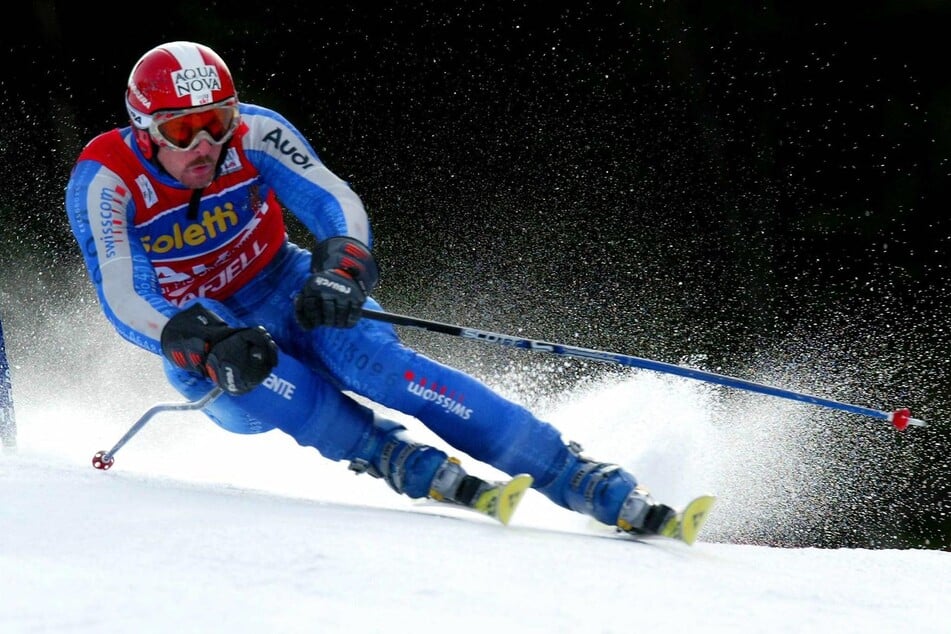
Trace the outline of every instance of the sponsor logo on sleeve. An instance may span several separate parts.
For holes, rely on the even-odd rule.
[[[281,154],[288,158],[292,164],[306,170],[315,166],[313,159],[309,152],[306,148],[301,148],[295,143],[296,139],[290,138],[284,138],[285,130],[279,127],[275,127],[262,138],[264,142],[271,145]]]
[[[117,256],[117,245],[126,242],[126,235],[125,220],[123,216],[125,206],[130,196],[130,192],[122,186],[114,188],[104,188],[100,190],[98,203],[99,235],[97,242],[102,246],[102,252],[107,259]]]

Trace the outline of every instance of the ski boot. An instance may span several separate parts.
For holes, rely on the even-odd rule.
[[[530,475],[520,474],[507,481],[498,481],[492,482],[467,474],[461,466],[459,460],[450,456],[438,470],[431,486],[429,497],[437,501],[460,505],[493,518],[506,526],[527,489],[531,487],[533,480]]]
[[[716,500],[714,496],[705,495],[695,498],[681,511],[677,511],[669,506],[655,502],[647,490],[638,485],[624,501],[617,522],[617,529],[636,536],[658,535],[682,541],[689,545],[694,543]]]
[[[663,504],[657,503],[646,489],[637,485],[622,504],[616,524],[620,530],[634,535],[661,535],[667,537],[676,537],[679,523],[675,509]]]
[[[491,482],[467,474],[458,460],[433,447],[411,440],[403,426],[385,419],[377,419],[361,453],[367,457],[351,459],[349,469],[357,473],[367,473],[374,477],[383,478],[394,491],[412,498],[427,498],[440,502],[464,507],[495,519],[503,524],[508,524],[524,493],[532,484],[531,476],[523,474],[506,481]]]
[[[634,535],[669,535],[676,531],[677,512],[669,506],[655,502],[644,488],[638,487],[636,479],[617,465],[595,461],[581,454],[581,445],[571,441],[566,448],[566,462],[560,473],[547,485],[539,487],[540,491],[559,505],[590,516],[601,523]]]

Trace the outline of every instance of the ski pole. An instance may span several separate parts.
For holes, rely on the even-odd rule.
[[[217,386],[197,400],[180,403],[164,403],[156,404],[142,415],[113,447],[107,451],[98,451],[91,460],[94,467],[101,470],[107,470],[114,464],[114,454],[143,427],[156,414],[168,411],[176,411],[197,410],[212,402],[222,394],[223,389]]]
[[[421,319],[413,317],[363,308],[362,315],[366,318],[397,325],[505,346],[545,352],[568,357],[616,364],[671,374],[749,391],[807,403],[887,421],[900,431],[906,429],[908,425],[927,427],[927,422],[912,417],[908,408],[888,412],[836,401],[754,382],[710,372],[618,353],[596,350],[537,340]]]

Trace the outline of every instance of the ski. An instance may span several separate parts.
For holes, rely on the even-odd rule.
[[[685,506],[683,510],[679,511],[674,518],[661,528],[659,535],[679,540],[689,545],[694,544],[709,515],[716,501],[715,496],[705,495],[694,499]]]
[[[491,486],[482,491],[470,504],[463,504],[434,497],[417,501],[417,505],[459,508],[475,512],[493,519],[504,525],[508,525],[525,493],[531,486],[533,482],[532,476],[525,474],[519,474],[507,481],[485,482]]]
[[[607,525],[593,519],[589,521],[589,526],[592,530],[601,529],[609,529],[616,533],[639,540],[653,540],[657,538],[671,539],[690,545],[694,544],[707,519],[716,501],[716,497],[709,495],[704,495],[693,499],[687,505],[664,524],[657,533],[650,533],[633,530],[626,530],[616,526]]]
[[[485,490],[468,505],[459,504],[433,498],[418,501],[420,505],[450,506],[455,508],[466,509],[494,519],[504,525],[508,525],[525,493],[533,485],[533,478],[527,474],[519,474],[507,481],[492,482],[492,487]],[[716,501],[716,497],[711,495],[703,495],[692,500],[662,527],[658,534],[639,534],[623,531],[617,527],[610,527],[615,530],[640,539],[651,539],[657,537],[671,538],[691,546],[695,543]],[[592,519],[591,526],[609,527]]]
[[[533,479],[530,475],[520,474],[505,482],[497,482],[495,486],[485,491],[473,502],[472,506],[467,508],[497,520],[504,525],[508,525],[517,507],[521,501],[525,493],[532,485]]]

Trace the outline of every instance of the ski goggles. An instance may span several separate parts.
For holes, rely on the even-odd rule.
[[[220,145],[228,141],[234,133],[240,121],[236,99],[231,99],[225,102],[203,107],[155,113],[149,125],[149,131],[152,138],[158,145],[174,150],[185,151],[194,149],[203,138],[215,145]]]

